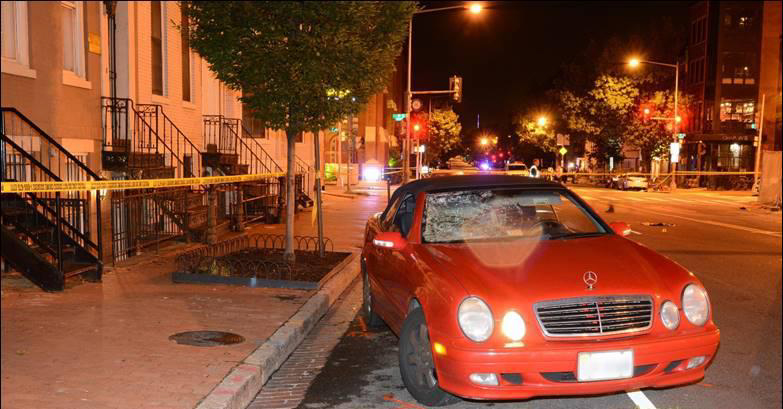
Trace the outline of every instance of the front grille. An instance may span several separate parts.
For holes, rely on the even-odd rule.
[[[534,310],[539,324],[546,336],[559,337],[599,336],[642,331],[650,328],[652,324],[653,307],[652,298],[648,296],[597,296],[595,297],[584,297],[541,302],[534,304]]]

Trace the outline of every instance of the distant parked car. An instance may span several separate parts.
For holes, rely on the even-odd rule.
[[[513,175],[529,176],[529,171],[527,165],[521,162],[512,162],[506,164],[505,169],[508,174]]]
[[[621,190],[648,190],[648,182],[647,178],[643,176],[625,175],[621,175],[618,180],[617,186]]]

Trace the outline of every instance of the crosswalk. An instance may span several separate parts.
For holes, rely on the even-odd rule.
[[[599,202],[612,203],[617,203],[628,202],[642,204],[668,204],[691,205],[701,205],[735,207],[739,207],[751,204],[756,202],[756,198],[751,196],[730,196],[720,197],[716,194],[687,194],[674,198],[674,194],[641,192],[600,191],[595,189],[583,189],[575,188],[574,191],[583,199],[589,203]]]

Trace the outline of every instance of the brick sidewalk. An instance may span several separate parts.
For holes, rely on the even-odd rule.
[[[309,291],[274,289],[255,289],[225,286],[172,284],[169,275],[174,267],[173,258],[190,245],[174,245],[157,255],[149,254],[136,257],[106,273],[102,283],[86,283],[59,293],[45,293],[37,291],[5,291],[2,302],[2,407],[15,409],[36,408],[193,408],[240,361],[262,343],[313,294]],[[335,250],[358,250],[367,217],[385,206],[386,196],[365,196],[352,199],[328,197],[324,199],[325,233],[335,242]],[[236,345],[205,348],[179,345],[167,339],[171,334],[191,330],[213,330],[234,332],[245,337],[246,341]],[[314,235],[316,229],[311,224],[311,214],[307,211],[297,214],[296,235]],[[255,226],[250,232],[281,233],[284,225]]]

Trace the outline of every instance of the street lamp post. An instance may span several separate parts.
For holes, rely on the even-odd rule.
[[[679,63],[672,64],[649,61],[633,58],[629,60],[629,66],[633,68],[637,67],[640,63],[663,66],[675,69],[674,105],[674,114],[672,130],[673,128],[673,143],[679,143],[678,132],[678,127],[680,119],[678,113],[678,102],[679,68]],[[674,191],[677,187],[676,180],[677,162],[669,160],[672,166],[671,190]]]
[[[466,5],[461,5],[432,9],[428,9],[415,11],[409,22],[408,51],[407,80],[405,108],[407,114],[406,135],[403,150],[404,154],[403,161],[403,184],[409,182],[410,162],[411,138],[411,115],[412,85],[412,30],[413,18],[415,15],[456,9],[465,9]],[[471,13],[476,14],[480,13],[483,6],[479,3],[472,3],[467,7]]]

